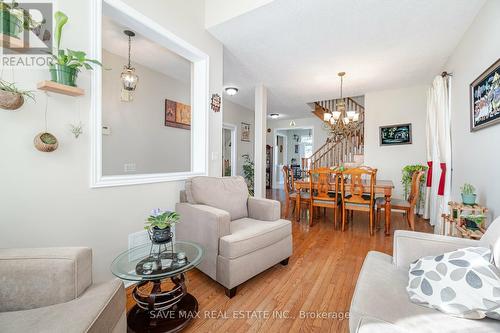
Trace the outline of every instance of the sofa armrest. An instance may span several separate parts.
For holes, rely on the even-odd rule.
[[[394,234],[393,261],[397,268],[408,269],[410,264],[417,259],[426,256],[438,255],[447,252],[454,251],[458,249],[467,247],[482,246],[479,241],[454,237],[431,234],[418,232],[398,230]]]
[[[230,234],[230,214],[223,210],[205,205],[182,203],[176,204],[176,211],[180,216],[180,221],[175,227],[175,231],[176,239],[180,240],[193,241],[203,246],[205,252],[202,260],[198,267],[201,271],[216,280],[217,257],[219,253],[219,238]]]
[[[0,285],[0,312],[31,309],[70,301],[80,296],[92,283],[92,253],[91,248],[77,247],[69,248],[34,248],[0,249],[0,275],[2,283]]]
[[[268,221],[275,221],[281,218],[281,210],[279,201],[267,199],[259,198],[249,197],[248,202],[248,209],[249,217],[257,220]]]

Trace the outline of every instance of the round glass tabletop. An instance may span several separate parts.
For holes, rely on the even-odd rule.
[[[135,247],[128,250],[119,255],[111,264],[111,270],[114,275],[121,279],[133,281],[145,281],[162,279],[174,276],[185,272],[195,267],[201,261],[203,254],[203,250],[198,244],[184,241],[177,241],[171,243],[159,245],[146,244]]]

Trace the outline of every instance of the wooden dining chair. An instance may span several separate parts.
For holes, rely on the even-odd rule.
[[[297,207],[297,199],[299,192],[295,190],[293,170],[289,167],[285,165],[282,170],[284,178],[285,203],[284,217],[287,218],[289,214],[290,208],[290,204],[293,203],[293,207],[294,209],[295,215],[300,214],[300,207]],[[310,202],[310,197],[308,193],[303,192],[301,195],[301,205],[303,204],[308,205]]]
[[[312,195],[311,196],[309,221],[309,225],[312,226],[313,222],[315,207],[324,208],[326,213],[326,208],[332,208],[334,213],[333,217],[335,229],[337,226],[337,216],[338,214],[337,210],[341,203],[341,197],[339,189],[339,173],[336,171],[329,168],[318,168],[310,171],[309,182],[309,191]]]
[[[369,213],[369,227],[370,235],[373,235],[374,231],[375,209],[375,189],[376,169],[364,167],[363,167],[349,169],[344,171],[341,183],[342,203],[342,231],[345,231],[347,215],[348,211],[364,211]]]
[[[425,173],[424,171],[415,171],[412,176],[411,186],[409,195],[408,200],[406,200],[395,198],[391,199],[391,210],[398,210],[403,211],[407,221],[409,227],[414,231],[415,229],[415,216],[416,212],[415,208],[419,199],[420,193],[420,186],[421,180]],[[380,215],[381,210],[385,205],[385,198],[377,198],[376,202],[377,208],[376,207],[377,219],[377,226],[381,225],[380,224],[381,214]]]

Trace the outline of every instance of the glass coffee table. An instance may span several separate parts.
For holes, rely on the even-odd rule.
[[[111,270],[114,275],[121,279],[138,282],[134,288],[132,294],[136,304],[128,313],[127,322],[129,331],[138,332],[178,332],[188,325],[192,318],[196,317],[198,306],[196,298],[187,292],[184,273],[195,267],[202,260],[203,250],[198,244],[184,241],[177,241],[161,247],[161,253],[158,245],[147,244],[132,248],[118,256],[111,264]],[[162,281],[169,278],[175,286],[169,290],[163,290]]]

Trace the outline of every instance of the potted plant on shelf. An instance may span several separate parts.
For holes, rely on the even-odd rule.
[[[173,235],[171,231],[172,226],[179,222],[181,216],[177,213],[172,211],[163,211],[159,208],[152,211],[150,216],[146,219],[146,225],[144,228],[148,231],[151,241],[155,244],[160,244],[167,243],[171,241]]]
[[[467,205],[475,205],[476,201],[476,198],[475,189],[473,185],[466,183],[461,187],[461,190],[462,202]]]
[[[21,34],[24,30],[31,30],[36,28],[41,25],[45,21],[39,22],[35,21],[29,13],[25,10],[19,7],[19,5],[17,2],[13,1],[9,4],[2,1],[0,4],[0,13],[2,21],[0,28],[0,33],[6,35],[16,38],[19,38]]]
[[[86,58],[86,53],[82,51],[76,51],[68,49],[61,49],[61,40],[62,30],[64,26],[68,21],[68,17],[62,12],[59,11],[54,14],[56,24],[55,25],[55,40],[57,45],[56,54],[52,54],[54,62],[48,67],[51,74],[51,80],[55,82],[70,86],[76,87],[76,81],[78,74],[82,68],[82,67],[88,70],[93,70],[91,64],[95,64],[101,66],[100,62],[96,60]]]
[[[461,216],[464,218],[465,222],[465,226],[467,229],[474,230],[479,230],[482,225],[485,219],[485,215],[481,214],[469,214],[471,215],[467,215]]]
[[[32,99],[35,102],[35,98],[32,91],[19,90],[14,83],[8,82],[0,79],[0,108],[7,110],[16,110],[20,108],[24,103],[26,98]]]

